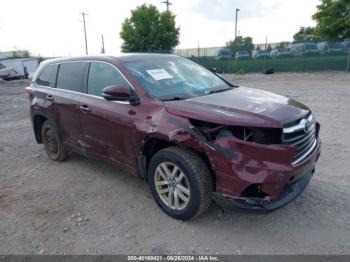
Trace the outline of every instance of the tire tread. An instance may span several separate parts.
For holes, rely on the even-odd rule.
[[[174,154],[179,155],[190,168],[193,172],[194,177],[197,182],[200,194],[200,204],[196,214],[191,217],[191,219],[195,218],[204,213],[208,209],[211,204],[212,200],[213,188],[213,181],[212,176],[206,164],[200,156],[195,152],[181,147],[174,146],[160,150],[157,154]]]

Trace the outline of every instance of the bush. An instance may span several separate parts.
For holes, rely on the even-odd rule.
[[[241,68],[235,73],[237,74],[244,75],[245,74],[245,70],[242,68]]]

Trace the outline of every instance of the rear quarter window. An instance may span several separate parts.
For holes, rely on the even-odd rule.
[[[36,84],[42,86],[51,87],[55,87],[56,83],[56,79],[58,67],[57,63],[53,65],[49,65],[43,69],[43,70],[39,76],[36,80]]]
[[[88,62],[67,62],[69,63],[64,63],[60,64],[58,72],[57,81],[57,88],[72,91],[79,92],[83,92],[83,86],[84,78],[88,66]]]

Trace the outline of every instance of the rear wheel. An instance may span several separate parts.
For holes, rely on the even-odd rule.
[[[162,150],[155,154],[151,160],[148,171],[148,181],[153,197],[161,209],[170,216],[176,219],[183,220],[189,220],[201,214],[207,210],[211,203],[212,198],[213,184],[211,175],[206,165],[198,155],[191,151],[177,147],[171,147]]]
[[[45,150],[48,156],[51,160],[60,162],[65,160],[67,154],[63,146],[63,144],[57,131],[51,123],[48,120],[43,123],[41,135],[42,135],[42,139],[44,147]]]

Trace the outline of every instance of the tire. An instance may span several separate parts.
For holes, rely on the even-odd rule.
[[[64,148],[63,144],[59,135],[56,128],[55,129],[54,125],[49,121],[48,120],[43,123],[41,133],[43,145],[46,152],[49,158],[54,161],[61,162],[65,160],[67,156],[67,153]]]
[[[205,212],[209,207],[212,201],[213,183],[211,175],[208,168],[202,159],[194,152],[178,147],[170,147],[157,152],[151,159],[148,169],[148,181],[152,195],[160,208],[168,215],[178,220],[186,221],[194,218]]]

